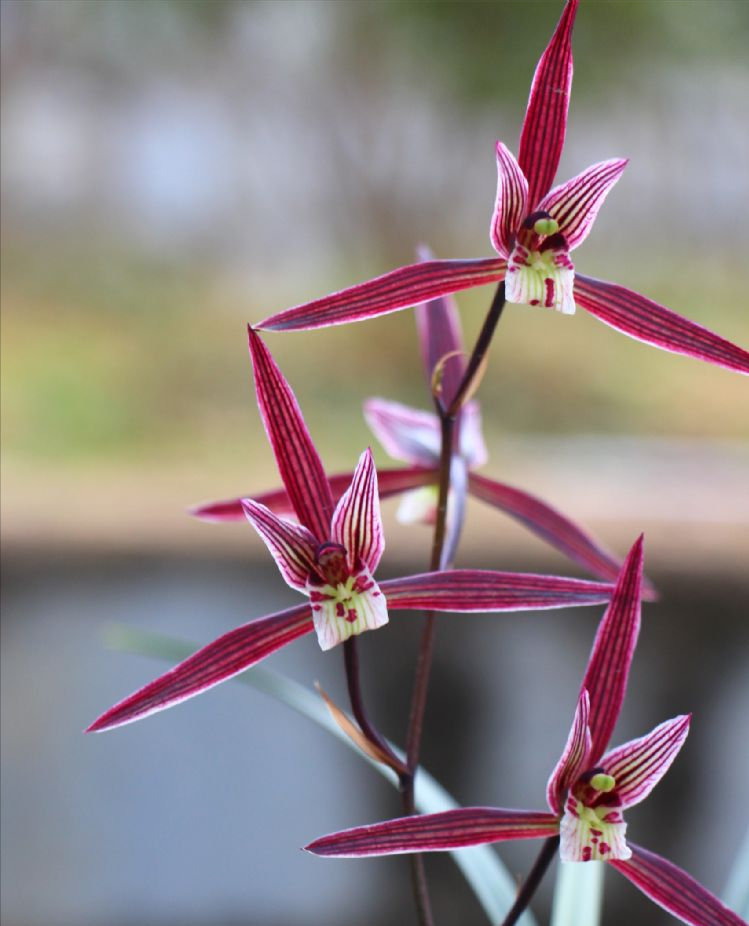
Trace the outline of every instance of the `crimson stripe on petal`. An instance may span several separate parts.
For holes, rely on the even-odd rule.
[[[243,505],[246,516],[270,551],[285,581],[294,589],[306,592],[309,577],[315,570],[315,554],[317,543],[314,537],[305,527],[285,521],[262,505],[249,499],[244,501]]]
[[[380,588],[387,598],[389,607],[396,609],[416,610],[420,609],[461,612],[482,612],[558,608],[576,605],[584,606],[600,604],[609,601],[614,587],[609,584],[555,576],[476,570],[455,569],[448,572],[433,572],[379,582]]]
[[[646,798],[666,773],[682,747],[689,731],[691,715],[682,715],[661,724],[645,736],[622,745],[604,756],[600,763],[606,773],[615,779],[617,796],[621,799],[622,808],[633,806]]]
[[[333,515],[331,529],[331,539],[346,548],[349,569],[357,571],[362,563],[373,573],[376,569],[383,553],[385,544],[380,511],[377,481],[377,476],[371,452],[368,448],[361,455],[350,486],[339,502]]]
[[[609,862],[655,903],[690,926],[747,926],[747,922],[725,906],[721,901],[683,870],[668,860],[639,846],[628,842],[633,854],[630,859]]]
[[[591,736],[589,726],[589,713],[590,705],[588,692],[584,689],[580,695],[568,739],[562,754],[547,784],[547,801],[552,811],[556,814],[562,813],[566,791],[586,767],[591,749]]]
[[[551,190],[538,205],[538,209],[548,212],[558,223],[570,251],[578,247],[589,234],[600,208],[609,192],[617,182],[628,162],[624,159],[613,159],[595,164],[565,183]]]
[[[588,691],[590,698],[590,723],[592,742],[590,761],[595,764],[606,749],[621,709],[627,684],[628,675],[640,628],[640,596],[644,538],[640,536],[631,549],[623,566],[611,601],[599,625],[581,688]]]
[[[745,374],[749,374],[749,352],[696,323],[689,320],[643,296],[622,286],[576,273],[574,293],[576,303],[605,323],[631,337],[664,350],[689,356]]]
[[[234,676],[313,629],[310,607],[307,603],[251,622],[230,631],[207,645],[170,670],[106,711],[85,732],[97,732],[130,723],[189,699]]]
[[[518,161],[523,172],[528,179],[528,208],[530,212],[551,187],[560,159],[565,137],[569,99],[573,70],[571,40],[578,0],[568,0],[550,42],[540,59],[535,72],[520,139]]]
[[[544,812],[482,807],[470,807],[426,815],[399,818],[377,824],[359,827],[321,837],[305,847],[307,851],[320,856],[345,857],[357,857],[447,850],[469,846],[509,840],[547,837],[558,832],[558,821],[554,815]]]
[[[469,478],[469,491],[475,497],[505,512],[525,525],[532,531],[571,559],[602,578],[617,579],[621,563],[600,544],[567,517],[537,497],[512,486],[472,473]],[[646,581],[645,586],[650,595],[654,595],[654,588]]]
[[[501,141],[496,141],[497,188],[495,202],[490,228],[490,235],[494,248],[502,258],[509,258],[513,248],[516,234],[528,210],[528,182],[513,154]]]
[[[294,393],[275,362],[267,347],[252,329],[248,328],[250,349],[253,365],[257,398],[265,429],[272,446],[280,475],[299,521],[321,541],[327,541],[333,507],[331,490],[320,459],[308,431]]]
[[[499,281],[504,278],[506,262],[495,257],[470,260],[433,260],[402,267],[364,283],[353,286],[314,301],[296,306],[269,317],[253,327],[266,330],[305,330],[358,321],[392,312],[459,291]]]
[[[254,495],[248,495],[203,504],[192,508],[189,513],[202,520],[216,522],[245,520],[243,501],[247,498],[264,505],[276,514],[288,516],[295,513],[285,489],[277,489]],[[378,486],[381,499],[394,496],[410,489],[434,483],[438,477],[436,469],[415,466],[378,471]],[[352,472],[334,474],[328,477],[333,499],[337,502],[349,486],[353,476]]]

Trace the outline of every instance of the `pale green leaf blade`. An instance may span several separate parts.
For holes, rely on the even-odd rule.
[[[255,666],[232,679],[269,695],[311,720],[354,750],[397,788],[397,778],[391,769],[373,761],[359,750],[333,720],[320,697],[304,686],[263,666]],[[491,922],[500,925],[516,896],[517,884],[490,845],[460,849],[451,853]],[[108,630],[107,641],[112,648],[162,659],[171,662],[179,662],[194,652],[197,646],[184,641],[140,629],[118,625]],[[458,804],[440,784],[424,770],[420,769],[415,780],[415,803],[421,813],[434,813],[456,808]],[[537,926],[529,910],[518,920],[519,926]]]
[[[552,908],[551,926],[599,926],[603,894],[603,884],[606,862],[563,862],[559,863]]]

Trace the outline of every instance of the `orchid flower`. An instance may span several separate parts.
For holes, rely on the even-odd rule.
[[[482,432],[480,410],[477,401],[470,401],[459,411],[455,425],[455,445],[451,470],[451,490],[448,507],[448,528],[443,560],[451,563],[462,524],[466,492],[516,519],[542,539],[599,578],[615,581],[621,562],[569,518],[533,494],[474,472],[486,462],[488,456]],[[437,415],[387,400],[372,397],[364,403],[364,414],[370,428],[389,455],[408,464],[405,468],[378,470],[380,498],[403,495],[398,515],[403,523],[420,522],[433,523],[436,511],[441,439],[440,425]],[[440,394],[448,405],[457,392],[466,366],[459,315],[454,300],[448,295],[416,307],[417,332],[429,393],[438,379]],[[191,511],[194,515],[208,521],[232,521],[245,519],[245,496],[202,504]],[[253,500],[284,516],[293,514],[293,507],[284,489],[252,495]],[[352,481],[352,473],[332,475],[329,480],[334,499],[340,498]],[[647,597],[654,596],[654,588],[645,580]],[[421,249],[422,260],[430,259],[426,249]]]
[[[152,682],[109,709],[90,726],[88,731],[98,731],[129,723],[194,696],[235,675],[314,629],[323,651],[355,635],[387,624],[389,609],[461,612],[497,612],[599,604],[611,599],[611,584],[552,576],[472,570],[420,574],[377,582],[373,576],[384,550],[376,472],[370,450],[363,452],[347,489],[335,506],[330,485],[293,393],[260,337],[250,329],[249,336],[258,404],[284,486],[298,523],[280,517],[255,499],[244,502],[245,515],[266,544],[287,584],[308,597],[307,602],[231,630]]]
[[[568,0],[555,31],[536,68],[521,134],[517,160],[502,141],[496,143],[498,186],[489,235],[498,256],[490,258],[428,261],[404,266],[369,281],[280,312],[261,321],[255,328],[267,330],[304,330],[357,321],[400,310],[454,292],[505,280],[507,302],[542,306],[572,315],[577,305],[624,334],[667,351],[687,355],[743,373],[749,373],[749,352],[722,337],[625,287],[576,273],[570,254],[588,237],[602,203],[623,172],[627,160],[613,159],[594,164],[570,180],[552,189],[564,142],[573,69],[571,39],[578,0]]]
[[[571,730],[561,756],[547,783],[546,796],[550,812],[475,807],[393,820],[371,826],[360,827],[322,837],[306,847],[309,852],[320,856],[354,857],[448,850],[460,847],[518,839],[560,837],[560,859],[573,862],[607,861],[654,901],[691,926],[739,926],[744,922],[681,869],[663,858],[628,841],[623,811],[645,799],[668,770],[686,739],[691,718],[685,714],[666,721],[646,735],[606,752],[609,740],[620,712],[640,625],[640,599],[642,568],[642,537],[634,545],[623,566],[612,599],[599,626],[578,699]]]

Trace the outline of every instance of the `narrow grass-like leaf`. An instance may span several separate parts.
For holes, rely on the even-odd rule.
[[[602,862],[579,863],[575,862],[560,862],[557,871],[550,926],[599,926],[603,892],[603,886],[606,863]]]
[[[749,829],[741,846],[736,854],[723,894],[723,899],[727,905],[745,919],[749,919]]]
[[[235,681],[272,697],[313,722],[352,749],[397,788],[398,780],[393,771],[363,754],[333,720],[319,697],[304,686],[263,666],[256,666],[235,677]],[[492,924],[499,925],[515,899],[517,884],[491,846],[476,846],[451,853]],[[174,638],[139,629],[117,625],[108,631],[108,644],[114,648],[172,662],[186,659],[194,650],[194,645]],[[415,803],[420,813],[434,813],[458,808],[458,804],[440,784],[424,769],[420,768],[415,780]],[[527,910],[518,922],[520,926],[536,926],[535,918]]]

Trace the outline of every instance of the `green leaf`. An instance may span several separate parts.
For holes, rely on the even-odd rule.
[[[558,871],[553,900],[551,926],[599,926],[603,892],[603,882],[606,863],[592,861],[587,863],[573,862],[560,862]]]
[[[254,666],[232,680],[269,695],[312,721],[352,749],[396,787],[399,783],[392,770],[372,760],[361,752],[341,730],[331,717],[319,696],[304,686],[263,666]],[[492,923],[501,925],[517,894],[517,884],[505,867],[492,847],[488,845],[461,849],[450,853],[465,877]],[[181,661],[194,652],[197,646],[184,641],[139,629],[117,625],[107,631],[107,642],[112,648],[175,662]],[[433,813],[456,808],[458,804],[432,776],[420,767],[415,780],[415,803],[421,813]],[[529,910],[518,919],[519,926],[537,926]],[[581,921],[574,926],[589,926]]]
[[[737,853],[723,892],[723,899],[726,905],[744,919],[749,920],[749,831],[747,831],[743,843]]]

